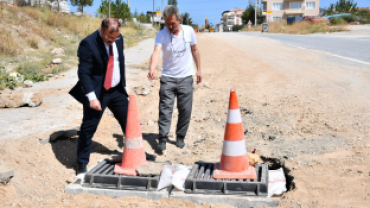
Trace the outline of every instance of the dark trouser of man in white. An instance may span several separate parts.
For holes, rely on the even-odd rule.
[[[160,85],[161,83],[159,94],[160,98],[159,105],[159,118],[158,122],[159,130],[159,146],[160,150],[166,150],[166,145],[167,135],[169,132],[171,125],[172,116],[175,97],[177,98],[177,105],[179,113],[178,117],[178,121],[176,130],[176,134],[177,146],[181,148],[185,147],[184,139],[186,135],[189,125],[191,117],[193,94],[193,76],[182,77],[180,78],[165,76],[160,77]]]

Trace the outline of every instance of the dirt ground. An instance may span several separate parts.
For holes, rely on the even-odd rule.
[[[137,97],[146,152],[158,155],[157,161],[169,160],[173,163],[191,165],[197,161],[218,162],[220,158],[227,113],[230,88],[235,86],[242,112],[246,143],[248,151],[255,149],[259,155],[281,159],[290,170],[289,175],[294,176],[292,190],[282,196],[279,207],[368,207],[370,203],[370,142],[369,135],[370,73],[366,67],[327,59],[322,52],[291,48],[266,38],[240,36],[236,34],[198,34],[198,41],[204,78],[204,82],[199,85],[194,84],[194,100],[191,124],[185,141],[186,145],[184,149],[179,149],[172,143],[167,143],[167,150],[163,153],[157,151],[158,92],[159,88],[158,80],[154,85],[150,94]],[[115,199],[103,196],[87,195],[69,195],[64,193],[65,186],[73,179],[77,138],[61,139],[53,143],[43,145],[39,143],[37,135],[25,138],[2,140],[0,144],[0,169],[15,169],[15,177],[6,185],[0,185],[0,204],[4,207],[172,207],[231,207],[224,204],[196,204],[182,200],[166,199],[154,201],[133,197]],[[101,159],[118,155],[122,152],[124,138],[119,125],[111,114],[105,114],[95,135],[89,167],[93,166]],[[178,112],[174,109],[170,140],[175,141],[176,124]],[[145,80],[147,71],[143,70],[138,76]],[[269,137],[277,139],[265,139]]]

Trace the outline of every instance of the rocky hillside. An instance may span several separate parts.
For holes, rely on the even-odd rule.
[[[0,40],[0,90],[7,88],[14,88],[19,85],[13,81],[13,78],[9,79],[9,73],[13,72],[17,72],[25,77],[29,77],[33,81],[42,81],[47,79],[47,75],[63,72],[76,65],[77,61],[76,51],[80,40],[100,27],[101,19],[88,16],[79,17],[64,13],[50,11],[50,8],[28,7],[29,6],[20,7],[2,2],[0,5]],[[122,34],[125,38],[125,48],[130,47],[145,38],[154,36],[156,30],[141,30],[135,25],[123,26]],[[56,55],[51,53],[55,49],[63,51],[62,55],[59,55],[59,59],[55,61]]]

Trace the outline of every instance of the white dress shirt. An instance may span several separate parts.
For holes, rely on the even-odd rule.
[[[120,72],[120,66],[118,50],[117,49],[115,41],[112,45],[114,60],[114,66],[113,71],[112,84],[111,86],[112,88],[117,86],[120,82],[121,77]],[[91,92],[86,95],[90,101],[97,99],[96,96],[95,91]],[[105,47],[109,58],[109,45],[104,42]],[[99,34],[101,35],[100,31],[99,29]]]

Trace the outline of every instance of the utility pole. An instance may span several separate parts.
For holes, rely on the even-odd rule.
[[[110,19],[111,9],[111,0],[109,0],[109,7],[108,16]]]
[[[154,8],[155,0],[153,0],[153,6],[152,19],[152,23],[154,26]]]
[[[127,4],[130,9],[129,3],[129,0],[127,0]]]
[[[255,25],[254,25],[256,28],[257,20],[257,0],[255,0]]]

